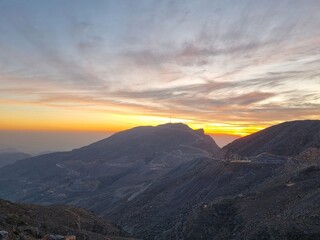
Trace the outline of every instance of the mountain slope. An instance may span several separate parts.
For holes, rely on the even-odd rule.
[[[284,175],[276,176],[267,184],[258,187],[255,194],[244,194],[234,198],[217,199],[208,203],[204,204],[193,211],[186,220],[182,222],[180,237],[187,240],[198,239],[206,240],[225,239],[246,239],[250,240],[263,239],[290,239],[303,240],[320,239],[320,192],[319,188],[320,174],[320,170],[319,166],[309,166],[283,176]],[[163,236],[156,239],[176,239],[176,228],[172,228]]]
[[[12,203],[8,201],[0,200],[0,229],[8,232],[11,239],[27,239],[31,240],[36,239],[42,239],[46,234],[59,235],[72,235],[76,236],[78,240],[91,239],[101,240],[110,239],[116,240],[125,239],[129,239],[128,234],[124,232],[110,222],[106,221],[83,209],[67,206],[43,206],[20,204]]]
[[[172,170],[167,174],[160,178],[143,193],[131,201],[125,202],[120,205],[106,216],[111,219],[136,236],[146,239],[166,239],[162,233],[170,230],[173,226],[177,228],[175,232],[182,231],[178,228],[191,213],[201,205],[216,199],[220,199],[236,197],[240,194],[250,194],[255,192],[257,187],[264,184],[264,182],[274,176],[280,175],[286,168],[286,164],[265,164],[235,163],[227,162],[205,158],[201,158],[183,164]],[[171,239],[180,239],[178,235]]]
[[[229,153],[231,152],[244,157],[253,156],[266,152],[276,155],[285,156],[295,156],[309,148],[320,148],[320,120],[304,120],[300,121],[285,122],[268,128],[248,136],[236,140],[222,148]]]
[[[290,163],[268,164],[264,163],[226,162],[203,158],[182,164],[161,178],[144,192],[132,201],[120,205],[115,209],[108,216],[128,231],[137,236],[147,240],[156,239],[160,240],[175,239],[203,239],[208,240],[231,239],[317,239],[320,235],[320,204],[320,170],[319,166],[305,165],[298,165]]]
[[[161,176],[180,164],[199,157],[212,157],[219,153],[220,149],[211,137],[204,134],[203,130],[194,130],[183,124],[166,124],[154,127],[139,127],[118,133],[108,138],[85,147],[68,152],[47,154],[18,162],[0,169],[0,197],[11,200],[44,204],[53,203],[65,203],[99,210],[102,213],[110,211],[113,207],[124,201],[132,200],[148,188],[154,180]]]

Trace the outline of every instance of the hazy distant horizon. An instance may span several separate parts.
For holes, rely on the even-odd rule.
[[[17,131],[0,130],[0,149],[12,148],[17,150],[23,152],[30,154],[35,155],[48,152],[67,151],[77,148],[85,146],[108,137],[114,134],[113,132],[92,132],[84,131],[86,132],[68,131],[23,131],[15,130]],[[222,147],[236,139],[240,137],[240,136],[229,135],[225,134],[209,134],[216,142],[220,147]]]

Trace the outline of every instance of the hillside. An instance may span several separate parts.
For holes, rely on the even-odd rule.
[[[0,230],[7,231],[9,234],[9,239],[29,239],[27,240],[41,239],[46,235],[60,235],[64,236],[71,235],[76,236],[77,240],[91,239],[102,240],[110,239],[115,240],[121,240],[130,239],[127,234],[113,224],[83,209],[69,206],[42,206],[12,203],[8,201],[0,200]]]
[[[300,121],[285,122],[268,128],[253,134],[236,140],[222,148],[229,153],[234,153],[244,157],[255,156],[264,152],[282,156],[295,156],[309,148],[320,148],[320,120],[304,120]]]

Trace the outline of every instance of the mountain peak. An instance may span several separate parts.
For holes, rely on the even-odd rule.
[[[162,124],[155,127],[164,128],[175,129],[182,130],[193,131],[200,135],[204,135],[205,133],[204,134],[204,129],[200,128],[201,129],[194,129],[190,128],[187,124],[181,123],[165,123],[167,124]]]
[[[162,127],[175,129],[188,130],[192,130],[187,124],[181,123],[166,123],[164,124],[159,125],[156,127]]]

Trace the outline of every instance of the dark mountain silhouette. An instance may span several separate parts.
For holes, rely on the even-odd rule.
[[[0,196],[7,199],[17,201],[47,204],[54,203],[66,203],[90,208],[101,213],[107,212],[120,202],[131,200],[147,189],[155,179],[182,163],[201,157],[212,157],[219,153],[220,149],[211,137],[204,134],[203,130],[194,130],[183,124],[166,124],[155,127],[139,127],[118,133],[108,138],[85,147],[68,152],[54,153],[35,157],[7,166],[0,170]]]
[[[244,157],[255,156],[264,152],[282,156],[295,156],[309,148],[320,148],[320,120],[303,120],[299,121],[285,122],[268,128],[248,136],[236,140],[222,148],[229,153],[231,152]]]
[[[12,203],[8,201],[0,200],[0,230],[8,232],[9,236],[9,239],[26,239],[30,240],[37,239],[41,239],[46,235],[63,235],[61,236],[71,235],[76,236],[77,240],[91,239],[102,240],[108,239],[117,240],[134,239],[128,237],[129,235],[113,224],[83,209],[69,206],[63,206],[59,205],[53,206],[42,206]]]

